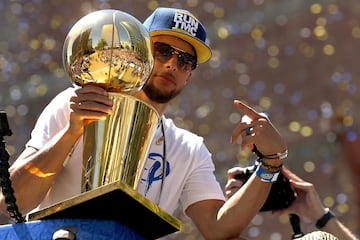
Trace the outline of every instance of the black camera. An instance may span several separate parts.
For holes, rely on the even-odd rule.
[[[12,134],[11,129],[10,131],[9,126],[7,118],[6,112],[2,111],[0,111],[0,136],[11,136]]]
[[[283,175],[281,171],[280,171],[279,175],[276,181],[273,183],[268,196],[264,204],[260,210],[261,212],[278,210],[287,208],[295,199],[295,192],[291,187],[288,179]],[[244,181],[243,184],[246,182],[255,171],[258,165],[254,164],[255,165],[250,166],[245,169],[244,173],[235,176],[236,179]]]

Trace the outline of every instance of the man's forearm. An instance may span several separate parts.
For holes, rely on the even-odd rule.
[[[245,229],[251,221],[254,216],[258,213],[260,209],[263,205],[269,193],[271,187],[271,183],[266,183],[261,181],[254,173],[250,178],[239,190],[239,191],[230,198],[219,211],[219,217],[223,219],[228,219],[224,223],[224,225],[234,226],[235,228]],[[242,226],[235,226],[237,224]]]
[[[79,137],[70,134],[65,129],[57,135],[41,149],[37,150],[32,148],[27,148],[14,163],[9,170],[11,178],[12,186],[14,190],[17,204],[21,213],[26,213],[36,207],[42,200],[52,185],[57,174],[61,171],[63,164]],[[3,196],[0,203],[3,210],[5,206]]]

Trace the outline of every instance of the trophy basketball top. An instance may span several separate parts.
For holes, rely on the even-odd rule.
[[[105,89],[110,92],[118,92],[132,94],[141,89],[141,88],[150,75],[154,62],[151,43],[150,36],[147,30],[140,21],[131,15],[118,10],[107,9],[93,12],[81,18],[70,30],[65,39],[63,50],[63,61],[65,69],[73,84],[82,86],[86,84],[95,84]]]

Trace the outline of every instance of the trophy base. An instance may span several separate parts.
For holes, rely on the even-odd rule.
[[[180,230],[181,226],[181,221],[169,214],[160,208],[155,204],[128,186],[121,182],[115,182],[89,191],[63,201],[29,215],[29,221],[37,220],[73,218],[76,219],[85,219],[112,220],[121,222],[140,234],[146,239],[154,239],[165,236]]]

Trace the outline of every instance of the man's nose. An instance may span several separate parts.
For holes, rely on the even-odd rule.
[[[170,57],[167,62],[166,64],[170,65],[169,66],[169,67],[176,68],[177,70],[178,66],[178,53],[174,52]]]

